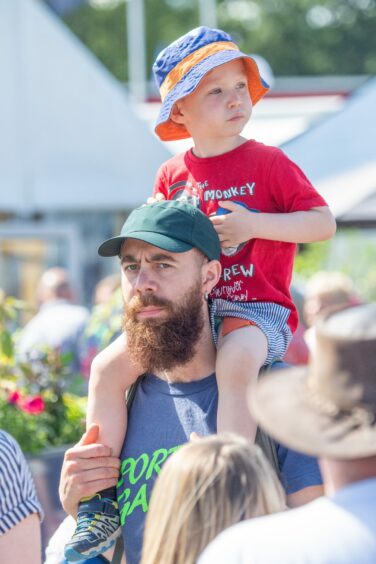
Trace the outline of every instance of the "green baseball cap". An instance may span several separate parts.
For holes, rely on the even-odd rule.
[[[209,218],[197,208],[182,201],[174,200],[168,201],[164,200],[139,207],[132,211],[123,225],[120,235],[104,241],[98,249],[99,255],[106,257],[119,255],[123,243],[127,238],[138,239],[165,250],[176,253],[186,252],[197,247],[209,260],[220,259],[220,244],[218,236]]]

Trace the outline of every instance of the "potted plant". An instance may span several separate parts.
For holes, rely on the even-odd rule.
[[[77,382],[84,382],[79,374],[74,380],[69,372],[71,354],[62,354],[57,350],[47,347],[40,351],[36,351],[22,361],[16,357],[15,344],[19,314],[28,307],[25,303],[0,291],[0,428],[13,435],[28,459],[36,484],[39,497],[46,514],[45,523],[42,530],[44,541],[48,539],[64,516],[58,497],[58,484],[61,466],[65,450],[83,434],[87,398],[77,393]]]

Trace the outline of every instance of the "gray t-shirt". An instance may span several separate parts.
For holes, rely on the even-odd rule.
[[[216,420],[218,395],[216,378],[213,374],[198,381],[174,384],[170,384],[153,375],[147,375],[139,383],[129,415],[128,428],[121,455],[121,465],[118,492],[119,507],[124,539],[127,564],[136,564],[140,561],[144,523],[151,491],[155,480],[168,456],[189,440],[190,434],[194,432],[203,436],[216,432]],[[322,483],[316,459],[295,452],[276,444],[282,482],[287,493],[292,493],[306,487]]]

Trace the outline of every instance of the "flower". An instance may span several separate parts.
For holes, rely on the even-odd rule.
[[[15,392],[10,392],[8,398],[8,403],[14,405],[18,405],[21,395],[18,391],[13,391]]]
[[[42,413],[45,409],[45,403],[41,396],[26,396],[18,403],[19,407],[23,412],[35,415]]]

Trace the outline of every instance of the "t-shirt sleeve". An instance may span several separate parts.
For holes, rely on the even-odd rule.
[[[268,183],[270,187],[271,195],[280,213],[287,213],[297,211],[307,211],[315,207],[327,206],[326,202],[313,186],[302,170],[279,149],[275,149],[274,156],[270,167]]]
[[[168,193],[166,181],[165,176],[165,169],[164,165],[161,165],[156,174],[154,185],[152,193],[152,196],[154,196],[158,193],[162,193],[165,197],[167,200],[168,198]]]
[[[40,504],[37,498],[35,487],[31,474],[24,456],[17,442],[6,432],[0,430],[0,535],[5,533],[28,516],[37,512],[42,520],[43,512]]]
[[[280,469],[280,475],[281,481],[287,495],[294,493],[307,487],[313,486],[322,485],[322,479],[317,460],[316,458],[297,452],[280,444],[276,444]]]

